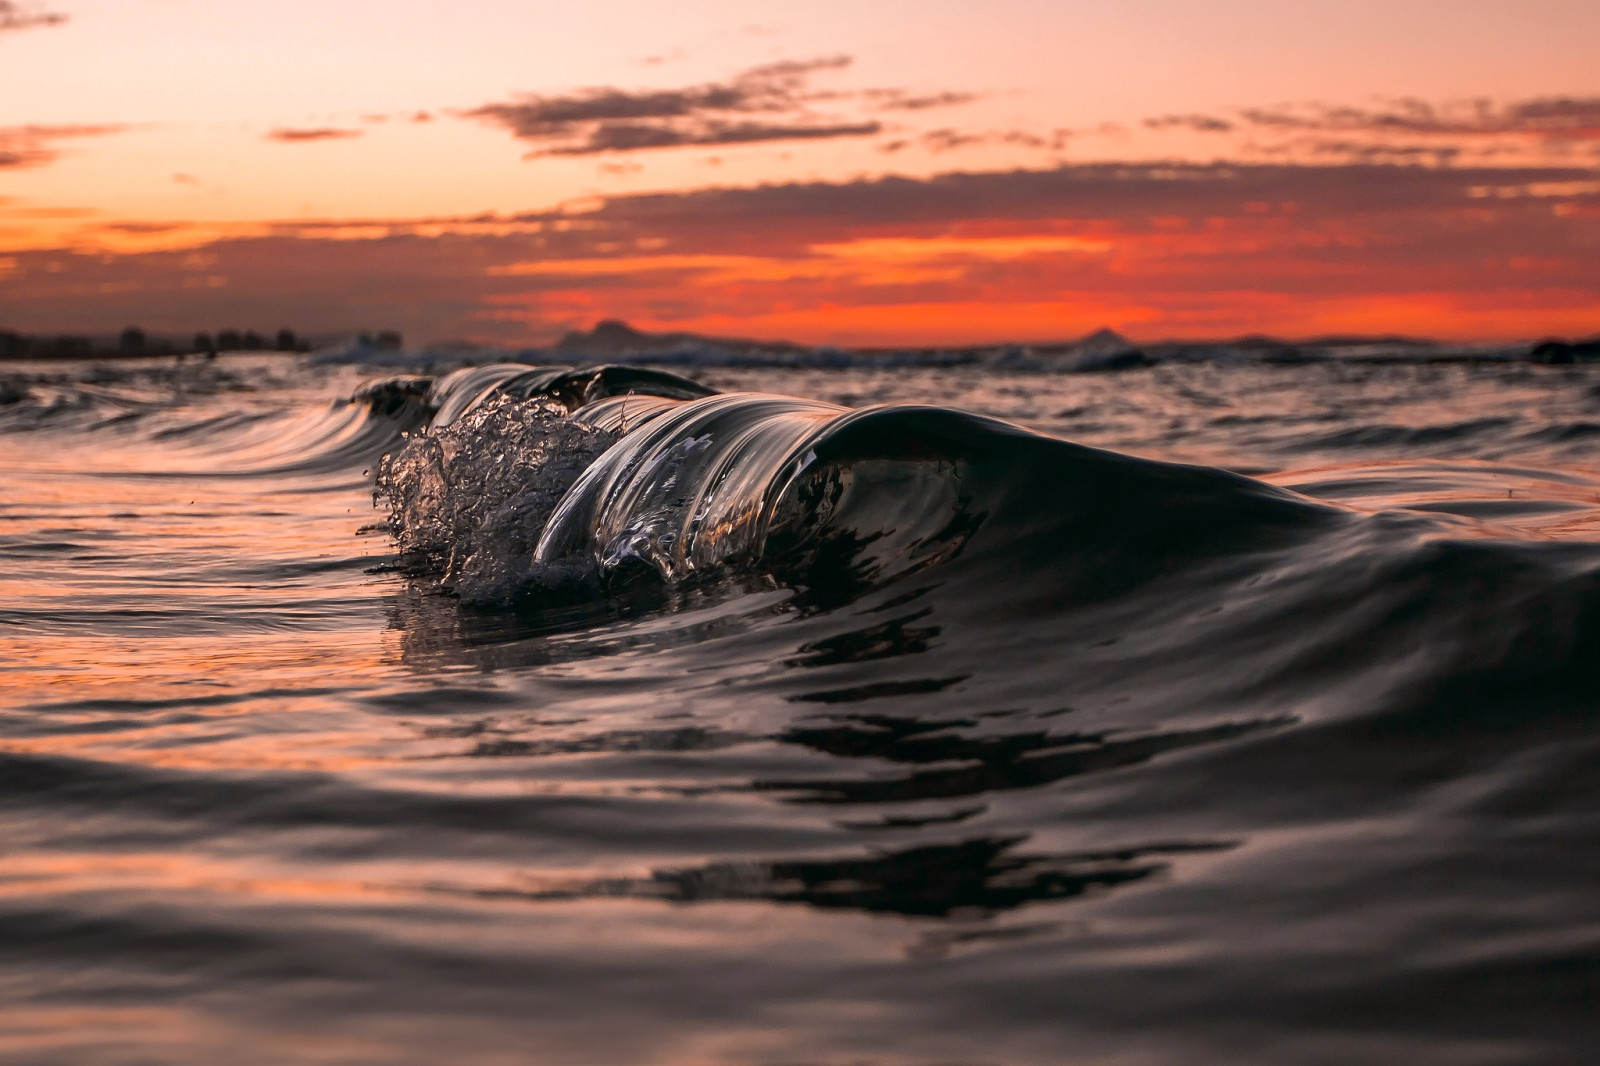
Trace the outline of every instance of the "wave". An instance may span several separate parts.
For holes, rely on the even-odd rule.
[[[1419,728],[1442,729],[1521,705],[1530,727],[1549,706],[1571,714],[1573,694],[1600,686],[1600,668],[1582,650],[1600,636],[1600,554],[1591,542],[1509,538],[1499,510],[1420,502],[1415,509],[1362,512],[1219,469],[1160,462],[1099,450],[948,408],[891,405],[851,409],[816,400],[741,392],[685,397],[697,388],[670,376],[601,373],[580,390],[565,372],[504,368],[453,378],[437,395],[464,414],[419,433],[382,463],[377,486],[413,572],[430,572],[465,603],[538,611],[659,604],[700,589],[788,589],[788,609],[841,620],[846,627],[806,645],[805,665],[825,668],[834,681],[789,697],[833,711],[847,730],[856,704],[962,708],[996,661],[1014,663],[1021,686],[1043,675],[1025,666],[1029,653],[1051,657],[1051,678],[1071,671],[1078,691],[1167,703],[1164,690],[1180,691],[1196,718],[1157,737],[1084,735],[1082,744],[985,769],[918,773],[899,786],[783,781],[774,787],[819,796],[946,797],[995,788],[993,777],[1042,782],[1186,743],[1276,734],[1283,723],[1364,706],[1420,715]],[[937,669],[919,655],[944,627]],[[863,719],[876,734],[890,721],[882,710]],[[910,673],[877,660],[924,663]],[[930,609],[942,623],[917,622]]]
[[[817,400],[757,394],[720,394],[664,372],[610,366],[582,372],[509,365],[458,370],[431,387],[432,425],[384,463],[377,482],[404,550],[434,563],[457,594],[470,601],[507,602],[525,587],[629,583],[643,576],[672,585],[740,572],[807,584],[841,582],[871,585],[957,555],[980,530],[1017,547],[1039,527],[1062,529],[1092,515],[1147,526],[1164,511],[1210,512],[1241,544],[1318,520],[1326,509],[1280,489],[1221,471],[1135,459],[1050,438],[992,419],[929,406],[880,406],[854,410]],[[1196,551],[1212,538],[1187,537]],[[1117,515],[1144,506],[1150,515]]]

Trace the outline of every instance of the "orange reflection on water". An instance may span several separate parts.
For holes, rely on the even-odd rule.
[[[1395,459],[1298,468],[1264,479],[1366,513],[1398,509],[1435,514],[1444,520],[1438,535],[1502,538],[1600,539],[1600,471],[1588,474],[1576,470],[1559,477],[1544,471],[1524,469],[1508,464],[1466,460],[1420,464],[1413,460]]]

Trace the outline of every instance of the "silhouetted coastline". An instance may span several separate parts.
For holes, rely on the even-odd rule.
[[[468,342],[441,342],[410,350],[398,330],[354,331],[307,335],[285,327],[271,334],[233,328],[190,335],[154,334],[132,326],[116,335],[32,335],[0,329],[0,361],[212,356],[233,352],[319,353],[319,359],[334,362],[465,364],[512,359],[571,364],[622,361],[668,366],[832,367],[875,366],[952,367],[979,364],[1015,371],[1123,372],[1174,362],[1254,362],[1285,366],[1333,360],[1375,364],[1527,363],[1561,365],[1600,362],[1600,336],[1509,342],[1449,342],[1395,335],[1334,335],[1292,340],[1260,335],[1218,340],[1164,340],[1140,344],[1106,327],[1080,338],[1022,343],[1003,341],[960,345],[852,346],[802,344],[786,340],[714,337],[684,331],[650,332],[616,319],[604,319],[589,330],[572,330],[547,346],[512,348]]]
[[[39,360],[127,358],[199,355],[204,356],[236,351],[256,351],[298,353],[309,351],[323,343],[285,327],[270,333],[231,328],[190,334],[168,334],[149,332],[139,326],[130,326],[117,334],[33,334],[0,329],[0,360]]]

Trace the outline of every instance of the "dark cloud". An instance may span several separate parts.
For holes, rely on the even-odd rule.
[[[1334,158],[1340,161],[1367,164],[1421,164],[1443,167],[1455,164],[1464,153],[1462,148],[1454,145],[1405,143],[1395,144],[1353,140],[1316,139],[1295,147],[1319,157]]]
[[[9,144],[0,138],[0,169],[12,169],[40,165],[54,159],[56,154],[38,146]]]
[[[1440,216],[1483,207],[1482,190],[1529,188],[1600,181],[1594,170],[1569,167],[1457,167],[1448,169],[1395,165],[1098,163],[1065,165],[1048,169],[944,174],[927,178],[889,177],[845,183],[803,183],[622,196],[579,218],[605,242],[635,237],[664,239],[677,250],[711,251],[742,247],[756,240],[766,252],[791,239],[797,249],[845,233],[947,233],[954,226],[996,227],[1115,222],[1120,226],[1142,226],[1154,218],[1222,219],[1250,215],[1249,203],[1294,204],[1303,220]],[[1538,208],[1547,216],[1554,201],[1544,201]]]
[[[546,150],[542,155],[585,155],[646,149],[691,146],[722,146],[802,139],[816,139],[873,135],[881,132],[881,125],[875,122],[822,125],[787,125],[780,123],[743,122],[735,123],[708,123],[695,129],[677,129],[640,123],[615,122],[599,124],[585,141]]]
[[[923,146],[935,154],[987,144],[1001,144],[1033,149],[1059,149],[1065,145],[1069,131],[1058,130],[1047,137],[1025,130],[973,132],[944,127],[923,132],[918,139]],[[881,146],[883,151],[892,152],[898,151],[907,145],[909,141],[897,140]]]
[[[1072,135],[1072,131],[1065,129],[1057,129],[1044,136],[1021,130],[1013,130],[998,135],[998,140],[1002,143],[1016,145],[1024,147],[1060,151],[1065,147]]]
[[[739,80],[771,81],[787,85],[791,88],[798,88],[811,75],[819,71],[842,70],[852,65],[853,57],[846,55],[835,55],[804,60],[785,60],[757,66],[746,71]]]
[[[1151,131],[1182,131],[1236,135],[1235,150],[1250,158],[1291,159],[1379,164],[1408,162],[1417,165],[1447,166],[1508,160],[1560,162],[1580,157],[1586,151],[1600,159],[1600,97],[1555,96],[1505,102],[1484,99],[1438,103],[1408,97],[1367,106],[1346,106],[1313,102],[1273,107],[1245,108],[1223,114],[1169,114],[1146,119],[1142,126]]]
[[[0,32],[12,31],[47,26],[58,25],[69,20],[67,15],[43,10],[36,7],[26,7],[11,0],[0,0]]]
[[[58,140],[107,135],[123,131],[127,127],[120,125],[102,124],[98,125],[33,125],[9,127],[0,127],[0,169],[12,169],[45,165],[57,159],[61,153],[52,143]]]
[[[266,139],[284,143],[303,143],[329,140],[352,139],[362,136],[362,130],[326,127],[308,128],[287,128],[279,127],[265,134]]]
[[[1365,108],[1316,104],[1286,108],[1242,110],[1242,119],[1257,126],[1297,131],[1434,136],[1463,138],[1519,136],[1561,141],[1600,141],[1600,97],[1546,97],[1498,105],[1486,100],[1440,105],[1416,99],[1400,99],[1381,107]]]
[[[1235,128],[1235,124],[1231,121],[1214,116],[1199,114],[1188,114],[1184,115],[1169,115],[1146,119],[1143,124],[1149,129],[1168,129],[1179,128],[1202,132],[1229,132]]]
[[[925,132],[919,140],[931,151],[936,152],[948,151],[983,143],[987,138],[981,134],[965,133],[952,128],[942,128]]]
[[[102,224],[100,228],[108,231],[132,235],[146,235],[170,233],[179,231],[185,228],[186,224],[171,222],[111,222]]]
[[[640,120],[665,120],[689,118],[703,112],[725,112],[757,109],[750,95],[733,86],[704,86],[697,88],[673,91],[631,92],[616,89],[596,90],[569,97],[530,97],[515,103],[485,105],[466,113],[468,117],[482,119],[504,126],[520,139],[539,140],[570,136],[592,123]]]
[[[565,95],[548,96],[530,95],[510,102],[486,104],[462,115],[507,128],[515,138],[540,144],[529,156],[616,153],[691,146],[722,146],[775,141],[870,136],[883,131],[881,123],[812,115],[810,106],[820,101],[844,99],[850,95],[813,91],[809,80],[818,73],[843,69],[852,62],[847,55],[802,61],[782,61],[752,68],[728,81],[667,90],[592,89]]]
[[[468,117],[482,119],[507,127],[518,138],[534,140],[570,136],[587,124],[614,121],[691,119],[708,114],[792,111],[804,102],[801,91],[807,78],[818,71],[842,68],[850,63],[849,57],[834,57],[806,62],[786,62],[751,68],[728,83],[715,83],[674,90],[631,91],[613,88],[592,89],[565,96],[528,96],[511,103],[488,104],[464,113]]]
[[[991,144],[1006,145],[1035,150],[1060,150],[1068,141],[1072,131],[1059,129],[1045,135],[1026,130],[990,131],[981,132],[960,130],[952,127],[941,127],[923,132],[914,141],[904,136],[881,143],[877,150],[889,154],[897,153],[917,143],[930,152],[937,154]]]
[[[942,107],[957,106],[976,101],[981,98],[979,94],[963,92],[948,91],[922,95],[913,95],[901,90],[877,90],[868,92],[868,96],[878,98],[877,106],[886,110],[899,110],[916,111]]]

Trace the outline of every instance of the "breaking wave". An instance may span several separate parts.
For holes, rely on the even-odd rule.
[[[376,486],[400,546],[417,563],[435,568],[452,591],[468,602],[505,603],[530,590],[587,584],[598,589],[647,578],[674,586],[737,574],[808,584],[846,581],[869,585],[956,555],[979,533],[1020,545],[1039,527],[1080,525],[1090,513],[1148,527],[1174,509],[1213,511],[1222,530],[1244,543],[1324,520],[1326,510],[1285,491],[1221,471],[1144,461],[1044,437],[992,419],[926,406],[884,406],[854,410],[817,400],[757,394],[716,394],[665,372],[610,367],[579,373],[505,365],[460,370],[432,387],[433,422],[381,463]],[[1112,524],[1074,548],[1097,552],[1116,539]],[[1215,537],[1191,537],[1197,551]]]

